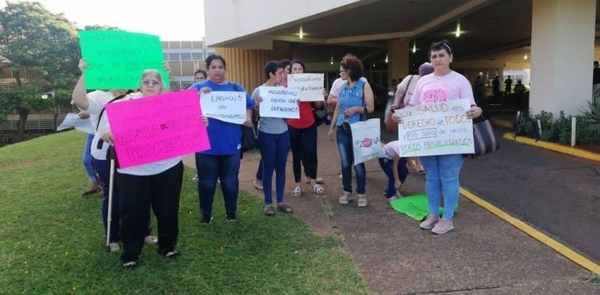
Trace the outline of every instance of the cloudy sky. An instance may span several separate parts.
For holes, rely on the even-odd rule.
[[[77,24],[81,28],[87,25],[105,25],[117,27],[129,31],[157,35],[164,41],[195,40],[200,40],[204,37],[203,0],[173,0],[161,1],[139,0],[77,0],[73,1],[61,0],[36,0],[41,3],[52,13],[64,13],[68,19]],[[5,1],[0,1],[0,7],[5,7]],[[17,2],[14,0],[9,0],[9,2]]]

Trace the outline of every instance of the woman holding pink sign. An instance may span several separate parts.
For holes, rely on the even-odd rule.
[[[453,229],[453,214],[458,203],[459,193],[459,176],[463,161],[463,154],[450,154],[446,155],[428,156],[419,157],[426,172],[426,190],[429,207],[429,215],[420,225],[421,229],[430,230],[436,234],[445,234]],[[419,79],[408,105],[413,106],[445,102],[451,100],[465,99],[469,101],[471,107],[466,113],[468,119],[480,117],[483,110],[476,105],[470,82],[462,75],[449,68],[453,58],[453,50],[448,40],[439,41],[432,43],[430,49],[430,60],[434,68],[434,72]],[[440,220],[439,216],[440,198],[443,194],[445,212]],[[401,118],[395,115],[394,120],[401,123]]]
[[[139,255],[144,244],[144,237],[147,230],[147,223],[151,208],[156,217],[158,228],[158,253],[167,258],[173,258],[179,255],[175,248],[177,243],[178,235],[178,214],[183,172],[183,165],[180,157],[165,159],[146,164],[124,168],[118,168],[115,179],[119,188],[120,197],[119,202],[121,229],[121,238],[123,246],[121,257],[124,269],[133,270],[138,266]],[[163,93],[162,75],[156,70],[143,70],[140,86],[141,92],[129,94],[122,100],[135,99],[157,95]],[[115,144],[112,132],[108,129],[103,132],[102,139],[111,144]]]

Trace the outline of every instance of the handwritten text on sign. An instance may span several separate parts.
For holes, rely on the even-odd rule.
[[[399,125],[398,132],[400,144],[399,145],[399,155],[403,157],[474,153],[472,120],[466,118],[466,113],[469,108],[469,100],[453,100],[442,103],[422,105],[396,110],[396,112],[402,116],[403,123]]]
[[[205,124],[201,121],[201,110],[196,90],[187,90],[109,104],[106,105],[106,110],[115,142],[115,147],[121,168],[125,168],[154,162],[196,152],[211,149]]]
[[[288,88],[297,89],[299,90],[299,99],[302,101],[323,101],[324,99],[323,91],[324,79],[324,74],[319,74],[303,73],[301,74],[289,74],[287,82],[288,82]]]
[[[299,91],[295,89],[285,88],[281,87],[261,86],[259,89],[259,96],[263,99],[259,106],[259,113],[261,117],[290,118],[299,119],[299,112],[298,99]]]
[[[213,91],[206,94],[202,93],[201,95],[200,102],[204,116],[216,119],[222,121],[237,124],[243,124],[246,120],[246,92],[222,91]]]
[[[164,88],[169,89],[168,75],[163,65],[164,59],[162,47],[158,36],[110,30],[85,30],[80,32],[80,43],[82,55],[87,64],[85,71],[85,83],[86,89],[139,89],[142,71],[146,69],[155,69],[161,72]]]

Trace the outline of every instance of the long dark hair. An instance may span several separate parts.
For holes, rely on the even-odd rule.
[[[209,55],[205,60],[206,65],[207,69],[210,67],[212,61],[214,60],[218,60],[222,61],[224,68],[227,69],[226,63],[225,59],[221,56],[220,55],[212,54],[213,55]]]

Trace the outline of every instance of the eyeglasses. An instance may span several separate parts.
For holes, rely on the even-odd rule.
[[[343,73],[348,72],[348,69],[344,69],[340,70],[340,73]]]
[[[147,86],[153,86],[151,87],[160,86],[162,83],[160,81],[154,80],[143,80],[142,83],[142,85]]]

